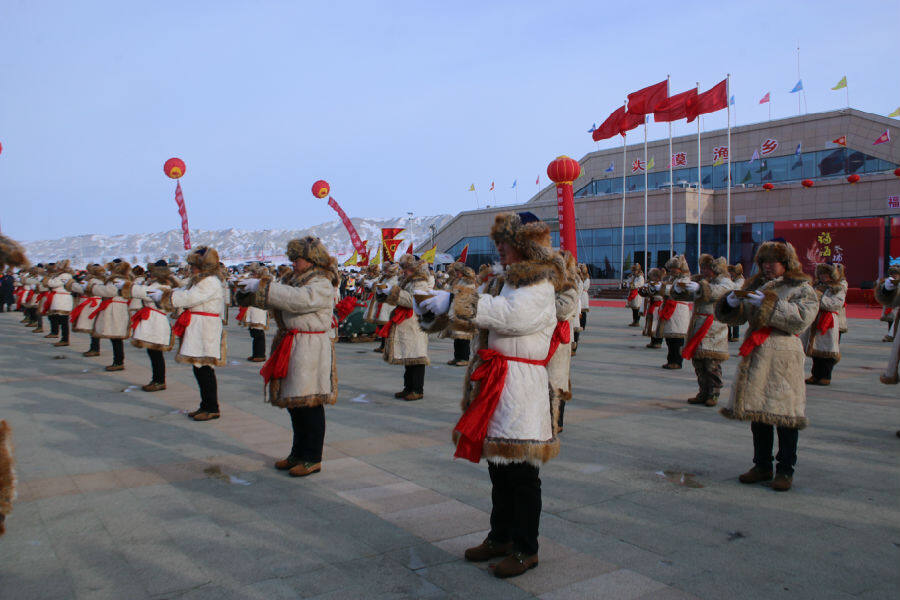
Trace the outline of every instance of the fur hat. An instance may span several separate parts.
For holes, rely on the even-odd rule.
[[[451,264],[447,267],[446,276],[453,278],[457,278],[468,279],[474,281],[476,275],[474,270],[463,263],[457,261]]]
[[[287,245],[286,254],[291,261],[302,258],[315,265],[324,269],[337,269],[337,263],[319,239],[312,236],[307,236],[302,238],[290,240]]]
[[[159,280],[166,280],[172,276],[171,270],[165,260],[161,259],[153,263],[147,263],[146,271],[150,277]]]
[[[845,279],[845,270],[844,265],[839,263],[834,264],[820,263],[815,266],[815,273],[817,280],[821,273],[827,273],[835,284]]]
[[[413,270],[418,275],[428,276],[428,264],[415,256],[410,254],[404,254],[398,259],[397,264],[401,270]]]
[[[141,276],[145,274],[145,270],[142,266],[138,265],[135,265],[132,269],[132,274],[136,276]]]
[[[736,264],[728,266],[728,271],[731,276],[739,276],[743,275],[743,266],[740,262]]]
[[[18,243],[4,235],[0,235],[0,268],[6,265],[13,267],[27,267],[29,263],[26,257],[24,248]]]
[[[652,281],[659,281],[662,275],[660,269],[656,268],[651,268],[648,273],[648,279]]]
[[[201,274],[217,274],[219,267],[219,256],[217,252],[214,248],[206,246],[199,246],[190,252],[186,257],[186,261],[190,266],[199,268]]]
[[[668,259],[665,264],[666,271],[670,271],[676,268],[681,270],[681,275],[690,275],[690,270],[687,261],[684,255],[677,255]]]
[[[723,257],[715,258],[711,255],[707,254],[701,254],[699,261],[699,268],[708,267],[718,276],[728,274],[728,267],[726,259]]]
[[[109,273],[110,278],[120,277],[121,278],[131,278],[131,267],[129,263],[117,258],[106,265],[106,269]]]
[[[85,270],[90,276],[102,279],[106,277],[106,269],[101,265],[96,263],[92,263],[87,266]]]
[[[55,262],[52,269],[49,271],[53,273],[58,273],[71,272],[70,265],[70,261],[67,259]]]
[[[642,267],[640,263],[636,262],[631,265],[631,271],[634,272],[641,273],[642,271]]]
[[[760,268],[766,262],[778,262],[782,263],[787,271],[794,272],[802,272],[802,267],[794,248],[789,242],[783,241],[768,241],[763,243],[757,251],[754,261]]]
[[[382,272],[384,276],[388,278],[399,275],[400,271],[400,266],[396,263],[391,262],[383,264]]]
[[[496,215],[490,234],[492,240],[498,245],[503,242],[508,243],[517,250],[524,260],[550,261],[552,257],[551,239],[549,227],[543,221],[535,221],[523,224],[520,215],[512,213],[503,213]]]

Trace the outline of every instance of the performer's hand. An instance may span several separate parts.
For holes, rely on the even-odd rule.
[[[450,310],[451,293],[445,290],[432,290],[433,296],[421,302],[420,306],[424,309],[436,315],[446,314]]]
[[[700,284],[694,281],[690,281],[684,284],[684,285],[686,289],[693,293],[696,293],[700,288]]]
[[[680,293],[684,291],[684,283],[680,280],[673,284],[673,288],[676,292]]]
[[[748,301],[755,306],[759,307],[765,297],[763,293],[757,290],[752,291],[747,297]]]
[[[151,298],[154,302],[158,304],[161,300],[163,296],[164,292],[162,290],[154,289],[146,292],[147,296]]]
[[[726,301],[728,305],[732,308],[737,308],[740,304],[740,298],[732,290],[726,297]]]
[[[891,278],[887,278],[884,282],[884,289],[891,291],[895,289],[896,285],[895,281]]]
[[[259,288],[260,280],[255,278],[249,278],[241,281],[238,285],[244,292],[251,293],[255,293]]]

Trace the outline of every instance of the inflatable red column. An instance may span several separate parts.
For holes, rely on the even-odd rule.
[[[558,157],[548,165],[547,172],[549,178],[556,183],[557,191],[559,226],[560,248],[569,251],[577,261],[576,227],[574,209],[573,182],[579,175],[581,171],[580,164],[576,160],[564,155]]]

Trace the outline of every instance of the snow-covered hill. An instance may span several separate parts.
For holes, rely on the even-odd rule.
[[[30,260],[34,263],[70,259],[74,267],[81,267],[88,263],[107,261],[118,257],[138,265],[159,259],[180,260],[185,254],[180,229],[165,232],[108,236],[104,235],[85,235],[24,243]],[[307,235],[317,236],[340,261],[350,257],[353,251],[348,233],[340,221],[336,220],[300,230],[274,229],[253,231],[234,229],[208,231],[191,229],[191,246],[208,245],[217,249],[222,259],[229,264],[262,258],[276,262],[285,261],[283,254],[288,240]],[[436,231],[451,219],[451,214],[405,218],[377,219],[357,218],[351,219],[361,238],[369,241],[369,248],[377,248],[381,228],[400,227],[407,229],[399,237],[406,240],[412,239],[415,246],[431,240],[432,224]],[[402,243],[398,251],[404,252],[406,245]]]

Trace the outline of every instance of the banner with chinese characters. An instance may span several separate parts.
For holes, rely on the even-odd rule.
[[[847,279],[850,287],[859,287],[862,282],[870,282],[878,279],[879,267],[884,261],[884,220],[880,218],[861,218],[857,219],[833,219],[774,222],[774,238],[783,238],[794,246],[805,272],[814,276],[815,265],[819,263],[840,263],[845,266]]]
[[[769,138],[765,140],[760,147],[760,156],[766,156],[772,153],[778,148],[778,144],[777,140]]]
[[[671,155],[671,167],[687,166],[687,157],[686,152],[676,152]]]

